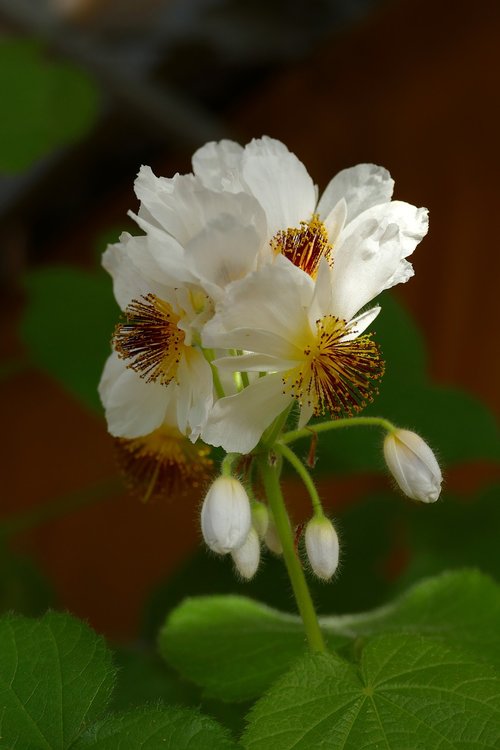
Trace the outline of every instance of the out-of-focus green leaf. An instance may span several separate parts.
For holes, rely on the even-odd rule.
[[[98,107],[98,95],[95,87],[84,72],[64,62],[51,59],[41,48],[39,44],[24,40],[3,38],[0,42],[0,90],[2,97],[2,116],[0,120],[0,172],[14,172],[24,170],[37,160],[59,146],[77,140],[89,130],[96,118]]]
[[[149,707],[139,708],[123,714],[106,718],[78,740],[73,750],[160,750],[232,750],[236,750],[236,745],[229,735],[228,731],[212,719],[192,709],[173,707]]]
[[[119,314],[119,310],[112,295],[111,280],[101,272],[93,274],[67,267],[50,267],[30,272],[25,280],[28,295],[27,304],[21,326],[21,333],[34,363],[64,385],[70,392],[90,408],[100,411],[100,404],[96,388],[107,357],[110,353],[110,338]]]
[[[428,748],[466,748],[470,750],[495,750],[500,744],[500,678],[487,664],[476,661],[467,653],[418,635],[393,634],[375,637],[361,651],[359,664],[353,665],[329,654],[306,655],[251,709],[248,727],[242,739],[242,746],[248,750],[293,750],[316,748],[323,750],[356,750]]]
[[[114,650],[114,661],[118,668],[116,686],[114,691],[110,708],[114,711],[122,711],[148,703],[156,703],[160,701],[165,704],[199,705],[199,698],[198,691],[191,685],[181,680],[176,672],[167,666],[161,658],[150,650],[127,648],[122,647]]]
[[[53,603],[53,594],[49,582],[45,580],[43,576],[29,559],[11,553],[0,537],[0,614],[12,611],[28,616],[34,616],[44,613]]]
[[[5,616],[0,621],[0,748],[36,748],[40,750],[65,750],[70,747],[83,728],[99,718],[107,706],[113,686],[115,671],[111,662],[111,655],[103,641],[83,623],[68,615],[49,613],[39,620],[32,620],[17,616]]]
[[[286,614],[244,597],[222,596],[188,599],[172,612],[160,634],[159,643],[164,658],[184,676],[202,687],[207,694],[228,701],[250,700],[262,694],[306,649],[303,626],[299,616]],[[357,653],[360,641],[380,634],[403,632],[431,636],[447,644],[465,648],[477,658],[497,667],[500,674],[500,588],[492,580],[476,571],[462,571],[447,574],[421,582],[387,606],[366,613],[322,618],[321,625],[329,646],[333,649],[343,648],[347,654]]]

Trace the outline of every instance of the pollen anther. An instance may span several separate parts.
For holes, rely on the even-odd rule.
[[[185,333],[177,326],[179,318],[168,304],[151,293],[131,302],[124,313],[125,320],[117,325],[113,337],[114,347],[121,358],[129,360],[128,366],[135,371],[148,382],[159,382],[166,385],[175,379],[184,344]]]
[[[332,246],[328,239],[327,229],[317,214],[314,214],[310,221],[300,221],[300,227],[286,229],[278,232],[271,240],[271,247],[276,254],[282,254],[286,257],[296,266],[313,278],[316,277],[320,261],[324,257],[331,263]]]

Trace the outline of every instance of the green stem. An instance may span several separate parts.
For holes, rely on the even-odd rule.
[[[228,453],[224,458],[221,464],[221,472],[222,476],[233,476],[233,464],[240,458],[240,454],[234,453]]]
[[[224,389],[222,385],[217,367],[212,363],[215,358],[215,354],[213,349],[207,348],[202,348],[201,350],[205,358],[209,363],[211,367],[214,385],[218,398],[223,398],[225,395]]]
[[[325,652],[326,648],[304,573],[295,549],[294,540],[288,515],[281,491],[278,474],[276,468],[270,465],[267,456],[261,456],[259,460],[259,466],[268,501],[272,512],[278,535],[282,545],[284,558],[298,607],[304,626],[309,645],[312,651]]]
[[[363,426],[379,426],[391,433],[397,428],[391,422],[383,418],[373,417],[350,417],[314,424],[301,429],[290,431],[281,436],[280,442],[285,444],[290,443],[302,438],[311,437],[311,433],[317,434],[331,430],[348,427]]]
[[[293,404],[292,403],[284,409],[267,429],[264,433],[261,440],[261,444],[267,448],[272,449],[276,441],[280,435],[286,423],[288,416]]]
[[[120,480],[113,477],[91,487],[61,497],[51,502],[8,517],[0,522],[0,537],[8,537],[28,530],[42,524],[66,515],[78,509],[92,504],[123,491],[123,485]]]
[[[323,507],[316,488],[310,475],[303,463],[289,447],[279,442],[277,442],[273,448],[278,452],[290,463],[302,480],[310,496],[314,514],[315,517],[320,518],[324,517]]]

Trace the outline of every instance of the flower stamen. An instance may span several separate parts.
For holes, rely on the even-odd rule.
[[[317,214],[314,214],[310,221],[302,221],[299,228],[290,228],[278,232],[271,240],[271,247],[276,255],[281,253],[295,265],[314,279],[316,277],[320,261],[324,256],[331,265],[332,246],[328,239],[327,229]]]
[[[330,315],[316,321],[317,336],[315,342],[304,348],[304,362],[302,366],[289,371],[283,376],[284,391],[297,399],[302,406],[306,405],[311,408],[316,416],[329,412],[332,416],[351,415],[360,411],[372,400],[377,391],[373,382],[381,378],[384,372],[384,363],[380,355],[380,351],[370,334],[363,335],[351,340],[345,340],[347,334],[346,321]]]
[[[125,311],[125,321],[116,326],[113,339],[114,347],[121,358],[130,360],[128,366],[135,371],[148,382],[159,382],[166,385],[176,378],[177,371],[184,342],[185,334],[177,325],[179,318],[168,304],[151,293],[131,302]]]
[[[141,498],[142,502],[178,494],[184,494],[188,489],[198,487],[206,481],[211,472],[212,462],[209,457],[210,448],[201,443],[193,444],[174,427],[163,425],[148,435],[132,439],[119,438],[115,440],[115,448],[119,467],[130,490]]]

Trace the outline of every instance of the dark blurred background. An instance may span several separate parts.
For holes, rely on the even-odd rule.
[[[1,591],[4,605],[36,610],[32,594],[50,588],[53,603],[86,619],[111,638],[124,639],[139,632],[149,594],[199,546],[196,495],[143,506],[112,482],[116,474],[112,445],[96,402],[95,387],[116,313],[110,283],[99,270],[99,256],[107,243],[132,226],[126,211],[137,207],[132,184],[141,163],[150,164],[158,175],[190,171],[191,152],[208,140],[230,137],[243,143],[264,133],[281,139],[300,157],[321,189],[338,170],[366,160],[388,167],[396,181],[396,197],[430,209],[430,234],[414,254],[415,277],[395,294],[423,331],[428,351],[428,368],[434,384],[465,389],[498,417],[500,370],[497,303],[500,266],[498,242],[500,95],[500,5],[495,0],[473,3],[427,0],[145,0],[0,0],[2,123],[0,127],[1,310],[2,516],[12,520],[5,542]],[[450,462],[446,484],[449,495],[474,496],[485,488],[496,499],[493,440],[469,459]],[[373,491],[387,492],[388,480],[381,472],[332,476],[323,472],[320,488],[332,513]],[[390,579],[407,564],[408,553],[396,525],[376,569]],[[474,441],[474,410],[470,416],[454,413],[450,439]],[[62,517],[36,523],[39,510],[68,495],[76,510]],[[308,512],[302,489],[291,477],[286,484],[298,521]],[[401,392],[412,402],[412,387],[400,381]],[[96,358],[92,377],[86,378],[92,357]],[[83,509],[88,491],[96,501]],[[332,586],[332,608],[338,602]],[[100,336],[97,354],[92,342]]]

